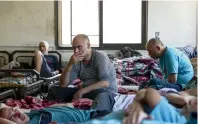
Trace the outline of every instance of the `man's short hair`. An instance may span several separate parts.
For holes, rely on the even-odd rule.
[[[147,42],[152,42],[153,44],[157,44],[164,45],[160,39],[158,38],[152,38]]]
[[[89,42],[90,41],[88,36],[84,34],[79,34],[75,36],[73,40],[73,41],[77,39],[75,38],[81,37],[79,38],[83,38],[83,39],[88,41]]]
[[[48,42],[43,40],[44,41],[42,41],[39,43],[39,47],[41,43],[44,43],[47,48],[49,48],[49,43]]]

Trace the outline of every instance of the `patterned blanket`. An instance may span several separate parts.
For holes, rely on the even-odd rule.
[[[119,60],[120,59],[115,59],[112,61],[114,65],[116,71],[116,75],[118,87],[118,92],[121,94],[133,94],[137,92],[137,86],[134,91],[134,86],[131,90],[127,87],[122,87],[123,85],[126,86],[126,85],[138,86],[142,84],[144,82],[148,82],[150,79],[155,78],[163,78],[161,70],[158,65],[158,62],[155,60],[147,57],[141,56],[137,57],[135,57],[127,58]],[[73,83],[73,85],[80,86],[81,84],[81,83],[80,79],[76,79]]]
[[[155,78],[162,78],[162,74],[161,70],[158,65],[158,62],[155,60],[147,57],[141,56],[139,57],[133,57],[120,60],[116,59],[113,60],[113,63],[116,70],[117,81],[118,85],[139,85],[143,82],[148,82],[150,79]]]
[[[9,99],[4,103],[8,106],[13,107],[18,107],[24,109],[40,109],[48,107],[55,104],[59,104],[61,103],[65,104],[66,103],[59,101],[61,100],[50,101],[46,100],[42,100],[42,99],[30,96],[26,96],[25,99],[17,100]],[[76,100],[72,100],[71,104],[76,108],[81,109],[90,109],[91,106],[93,101],[87,98],[83,98]]]

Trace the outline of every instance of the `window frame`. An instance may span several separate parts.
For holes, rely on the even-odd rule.
[[[128,44],[103,44],[103,8],[103,1],[99,1],[99,47],[92,47],[92,48],[100,50],[119,50],[124,47],[126,47],[126,46],[136,50],[145,50],[145,45],[147,41],[148,29],[148,1],[142,1],[142,16],[141,21],[142,25],[141,26],[142,30],[141,31],[141,38],[142,40],[140,44],[136,43]],[[57,48],[58,49],[63,50],[72,50],[72,47],[67,47],[61,46],[62,32],[62,6],[61,1],[54,1],[55,3],[55,26],[56,24],[55,33],[55,40],[56,40],[55,44]],[[72,40],[72,33],[71,35],[71,42]]]

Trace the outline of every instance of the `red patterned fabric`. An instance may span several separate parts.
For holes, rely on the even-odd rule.
[[[81,98],[83,99],[73,100],[72,99],[72,103],[75,108],[84,109],[89,109],[91,106],[93,102],[94,101],[87,98]]]
[[[113,61],[114,66],[116,70],[116,76],[118,85],[135,85],[139,86],[140,84],[144,82],[148,82],[150,79],[155,78],[162,78],[162,74],[161,70],[158,65],[158,61],[155,60],[150,58],[144,57],[133,57],[124,59],[120,60],[116,59]]]
[[[55,104],[60,103],[60,101],[55,101],[51,102],[46,100],[39,99],[35,97],[30,96],[26,96],[28,97],[25,97],[25,99],[18,100],[8,99],[5,104],[8,106],[13,107],[17,107],[25,109],[41,109],[46,107],[50,107],[48,106]]]
[[[54,104],[62,103],[64,103],[58,100],[54,101],[52,101],[44,100],[36,98],[37,97],[28,96],[26,97],[25,98],[25,99],[18,100],[8,99],[5,104],[8,106],[13,107],[17,107],[25,109],[40,109],[48,107]],[[81,98],[83,99],[73,100],[72,99],[72,103],[75,108],[82,109],[89,109],[91,107],[93,100],[91,100],[87,98]]]

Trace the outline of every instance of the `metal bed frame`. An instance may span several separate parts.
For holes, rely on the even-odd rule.
[[[40,80],[43,80],[43,85],[41,87],[41,92],[46,93],[48,92],[49,88],[53,86],[53,85],[57,85],[59,80],[60,74],[58,74],[52,77],[47,78],[43,77],[40,77]],[[16,61],[21,57],[32,57],[34,56],[34,52],[36,51],[29,51],[15,50],[17,51],[13,51],[11,55],[11,59],[10,59],[11,61],[15,60]],[[62,65],[62,58],[61,54],[57,51],[48,51],[49,55],[56,55],[58,58],[59,65]],[[23,55],[27,53],[32,55],[29,56],[25,55]],[[18,55],[15,54],[24,54],[22,55],[16,56]]]
[[[41,93],[41,86],[43,83],[43,79],[42,81],[39,77],[39,73],[36,70],[32,69],[0,69],[0,72],[4,72],[4,75],[1,75],[1,77],[6,77],[6,76],[10,77],[11,76],[12,78],[12,75],[8,75],[12,72],[16,72],[25,73],[29,74],[27,75],[32,77],[32,81],[31,83],[26,85],[24,87],[20,87],[12,88],[14,87],[9,88],[10,91],[10,89],[14,90],[16,94],[16,98],[19,99],[23,98],[29,95],[32,95],[36,93]],[[7,89],[8,89],[8,88],[4,88]]]

